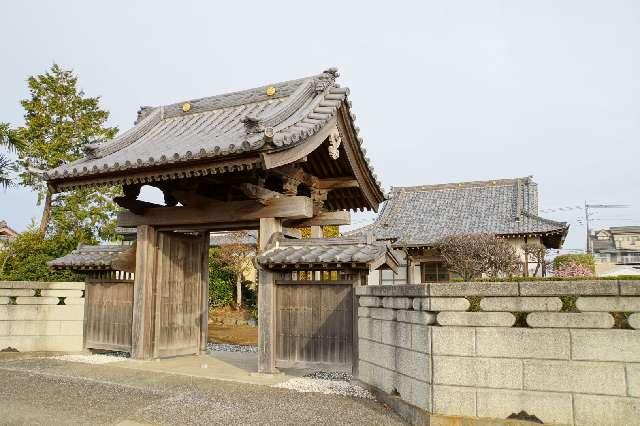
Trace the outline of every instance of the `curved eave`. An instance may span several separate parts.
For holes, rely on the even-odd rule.
[[[109,171],[103,174],[71,177],[63,177],[59,179],[50,179],[48,183],[54,192],[59,192],[87,187],[93,187],[105,185],[144,184],[150,184],[163,181],[212,175],[249,170],[261,167],[261,160],[258,153],[251,153],[247,155],[233,158],[225,157],[217,161],[209,159],[202,160],[195,158],[189,162],[155,162],[144,168],[137,168],[133,170],[129,170],[125,167]]]
[[[341,107],[338,110],[338,115],[337,126],[343,138],[344,149],[351,165],[355,176],[360,186],[360,189],[368,202],[372,210],[377,212],[379,204],[385,200],[385,195],[370,163],[370,162],[361,146],[361,139],[358,138],[358,128],[353,124],[352,115],[348,102],[343,102]]]
[[[545,247],[549,248],[556,249],[561,247],[568,232],[568,227],[566,228],[543,232],[527,232],[519,233],[497,234],[495,235],[502,238],[519,238],[526,237],[541,238]],[[398,249],[430,249],[437,248],[436,243],[404,243],[400,242],[392,244],[393,248]]]

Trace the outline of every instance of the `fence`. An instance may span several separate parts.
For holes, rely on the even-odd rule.
[[[378,391],[413,422],[424,421],[424,417],[458,416],[462,417],[505,419],[509,417],[536,418],[546,423],[607,425],[632,424],[640,420],[640,329],[640,281],[557,281],[559,282],[443,283],[420,285],[360,287],[356,289],[358,300],[359,380]]]
[[[81,351],[83,346],[84,289],[86,284],[79,282],[46,282],[0,281],[0,350],[12,348],[21,352],[32,351]]]

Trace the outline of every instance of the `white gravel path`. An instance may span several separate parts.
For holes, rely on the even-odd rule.
[[[234,352],[257,352],[258,350],[257,346],[243,345],[224,344],[212,343],[207,343],[207,350],[210,351]]]
[[[49,357],[52,359],[89,364],[105,364],[122,361],[127,358],[122,354],[93,354],[89,355],[75,354],[68,354],[59,356]]]
[[[374,399],[374,396],[368,391],[361,387],[342,380],[335,380],[317,379],[305,377],[294,378],[272,386],[274,387],[290,389],[300,392],[309,393],[311,392],[325,394],[333,394],[368,399]]]

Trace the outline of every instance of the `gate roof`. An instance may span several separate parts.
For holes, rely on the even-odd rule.
[[[288,239],[280,233],[274,235],[263,253],[257,257],[257,263],[267,268],[286,267],[311,267],[315,269],[332,268],[337,264],[364,266],[368,269],[383,269],[388,268],[396,271],[399,263],[387,244],[378,243],[374,244],[365,237],[313,238],[305,239]]]
[[[311,77],[271,84],[248,90],[154,107],[142,107],[133,128],[112,139],[89,144],[85,148],[85,157],[47,172],[48,183],[56,191],[106,184],[141,184],[255,169],[269,169],[300,161],[308,161],[312,174],[324,178],[353,176],[359,184],[339,190],[345,193],[331,201],[333,209],[365,208],[375,210],[384,197],[381,186],[365,155],[347,96],[350,91],[336,84],[337,70],[333,68]],[[325,155],[306,158],[320,143],[326,143],[335,158]],[[330,146],[328,140],[334,129],[339,133],[340,141]]]

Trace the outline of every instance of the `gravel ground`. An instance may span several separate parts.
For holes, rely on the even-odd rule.
[[[305,393],[310,393],[331,394],[368,399],[374,399],[373,395],[368,391],[359,386],[350,383],[346,381],[331,379],[317,379],[305,377],[291,379],[279,384],[273,385],[272,387],[289,389]]]
[[[71,354],[51,357],[51,359],[89,364],[105,364],[122,361],[126,358],[129,358],[129,354],[122,352],[116,352],[108,354],[92,354],[88,355],[78,354]]]
[[[222,344],[212,343],[207,343],[207,351],[239,352],[248,352],[257,353],[258,351],[257,346],[243,345]]]
[[[351,373],[343,372],[334,372],[320,371],[316,371],[309,374],[304,375],[304,377],[316,379],[327,380],[351,381],[352,377]]]
[[[370,399],[312,393],[296,392],[288,389],[244,384],[123,368],[116,363],[99,365],[62,361],[58,359],[25,357],[0,360],[0,424],[60,425],[137,423],[167,425],[199,424],[250,425],[286,425],[290,424],[319,425],[345,424],[350,425],[403,425],[401,419],[386,407]],[[306,379],[314,382],[341,383],[335,380]]]

